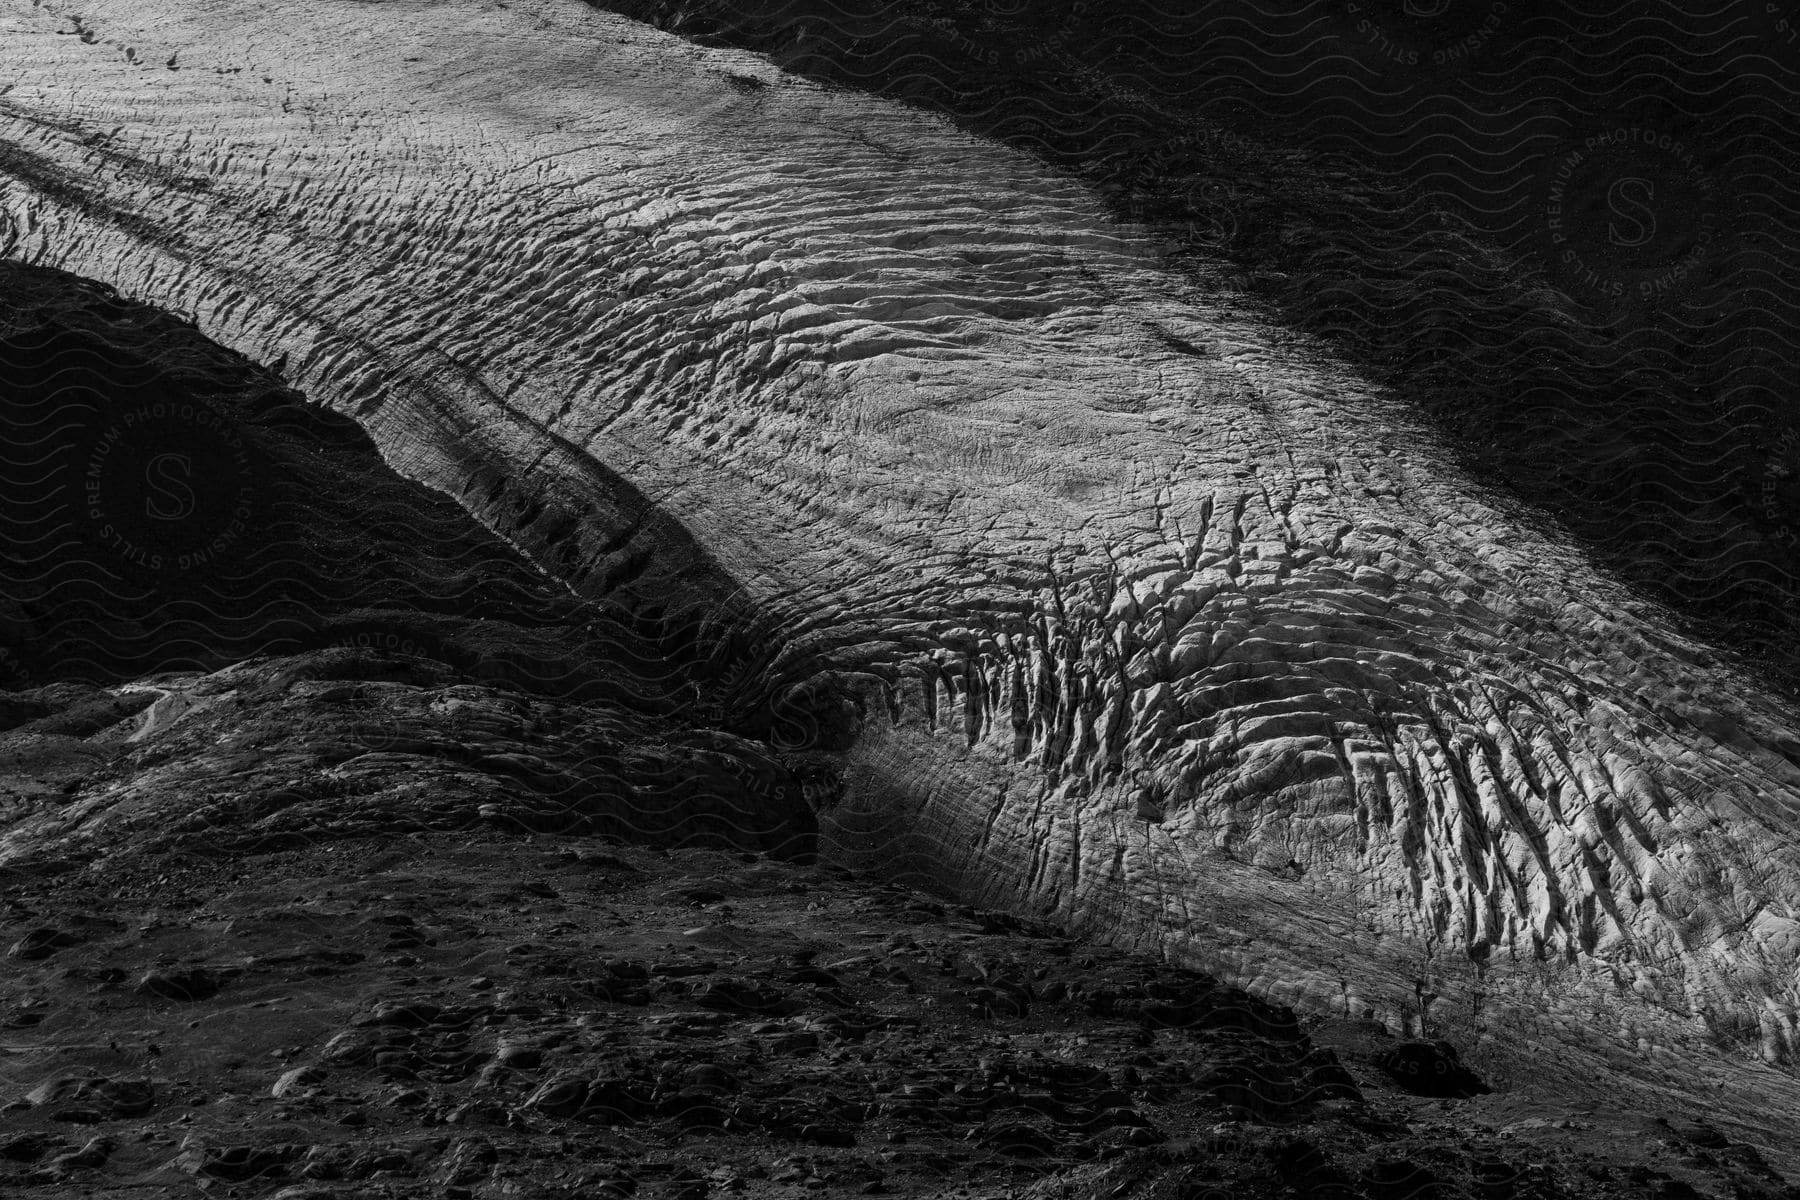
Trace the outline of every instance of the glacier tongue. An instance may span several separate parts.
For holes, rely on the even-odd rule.
[[[751,55],[699,49],[575,4],[100,2],[80,6],[52,3],[0,12],[13,75],[0,105],[0,252],[93,277],[172,311],[365,425],[397,470],[449,493],[582,594],[646,603],[750,604],[780,627],[770,694],[860,707],[840,799],[825,813],[834,853],[1012,905],[1052,907],[1097,932],[1197,961],[1285,1001],[1383,1016],[1417,1031],[1554,1040],[1572,1076],[1638,1059],[1705,1075],[1712,1044],[1782,1063],[1795,1054],[1800,757],[1787,711],[1551,537],[1522,527],[1460,476],[1415,419],[1312,343],[1247,315],[1233,295],[1177,299],[1142,232],[1111,225],[1079,184],[913,110],[784,79]]]

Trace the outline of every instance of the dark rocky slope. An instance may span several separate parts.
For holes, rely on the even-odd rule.
[[[315,812],[286,848],[247,849],[195,828],[141,846],[113,842],[80,872],[7,869],[0,932],[10,946],[0,1017],[18,1042],[0,1076],[0,1180],[21,1195],[123,1197],[161,1186],[182,1194],[282,1198],[554,1198],[854,1195],[1233,1198],[1782,1197],[1797,1195],[1757,1153],[1703,1122],[1597,1109],[1521,1086],[1492,1091],[1443,1044],[1397,1041],[1369,1022],[1299,1018],[1198,973],[1068,939],[1053,929],[757,854],[682,848],[683,839],[523,834],[506,815],[474,822],[388,771],[368,770],[354,821]],[[235,733],[310,732],[331,704],[314,695],[232,713]],[[177,770],[201,756],[198,731],[173,731],[157,748]]]

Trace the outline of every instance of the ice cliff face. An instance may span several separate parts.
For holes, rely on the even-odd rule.
[[[1681,1053],[1708,1034],[1781,1062],[1795,1052],[1800,747],[1780,706],[1557,542],[1528,529],[1459,477],[1409,415],[1309,342],[1273,327],[1224,290],[1198,295],[1158,273],[1142,235],[1107,222],[1091,195],[1043,167],[907,109],[796,83],[748,55],[703,50],[564,3],[192,3],[9,4],[0,14],[11,85],[0,101],[0,252],[93,277],[177,313],[364,425],[399,471],[444,490],[580,593],[683,623],[695,612],[761,631],[767,650],[744,685],[786,741],[830,757],[836,780],[816,795],[829,853],[995,902],[1056,910],[1109,937],[1160,945],[1282,998],[1440,1027],[1475,988],[1522,1012],[1550,991],[1571,1043]]]

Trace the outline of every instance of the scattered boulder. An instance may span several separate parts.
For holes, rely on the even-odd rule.
[[[1375,1058],[1374,1064],[1392,1078],[1402,1088],[1416,1095],[1441,1098],[1464,1099],[1491,1092],[1491,1088],[1461,1063],[1458,1051],[1451,1043],[1444,1041],[1408,1041],[1387,1049]]]
[[[1058,1137],[1035,1127],[1018,1122],[1005,1122],[972,1131],[968,1136],[984,1149],[1009,1157],[1024,1158],[1040,1158],[1056,1154],[1061,1144]]]
[[[532,1070],[542,1066],[543,1052],[541,1048],[531,1045],[507,1042],[501,1044],[496,1050],[494,1061],[499,1065],[518,1070]]]
[[[584,1078],[571,1074],[561,1074],[543,1083],[526,1101],[526,1107],[554,1117],[572,1116],[582,1108],[586,1100],[588,1081]]]
[[[439,1019],[444,1010],[437,1005],[418,1001],[385,1000],[377,1004],[371,1013],[355,1022],[359,1026],[390,1026],[413,1029],[428,1027]]]
[[[187,1173],[232,1182],[274,1177],[285,1171],[285,1164],[293,1155],[293,1148],[285,1145],[269,1146],[236,1145],[230,1146],[210,1146],[194,1145],[186,1147],[176,1160],[177,1165]]]
[[[1656,1123],[1668,1129],[1673,1136],[1688,1145],[1708,1149],[1724,1149],[1733,1143],[1710,1122],[1679,1117],[1672,1119],[1658,1117]]]
[[[683,1086],[700,1089],[715,1094],[727,1094],[737,1091],[741,1084],[737,1077],[727,1070],[713,1063],[700,1063],[689,1068],[680,1076]]]
[[[799,1011],[801,1006],[776,989],[767,987],[739,978],[727,977],[706,982],[690,996],[691,1002],[702,1007],[727,1012],[762,1015],[787,1015]]]
[[[95,1112],[99,1118],[137,1116],[153,1108],[155,1097],[154,1087],[148,1080],[103,1078],[95,1076],[61,1075],[46,1081],[27,1094],[26,1099],[33,1106],[52,1110],[53,1117],[59,1112]]]
[[[466,1137],[457,1140],[440,1160],[434,1175],[439,1183],[452,1186],[473,1184],[486,1176],[498,1160],[498,1153],[492,1142],[480,1137]]]
[[[106,1164],[116,1147],[116,1141],[108,1136],[100,1136],[90,1140],[79,1149],[54,1156],[46,1165],[45,1171],[52,1180],[59,1179],[77,1170],[85,1170],[97,1168]]]
[[[630,1123],[640,1120],[652,1113],[651,1090],[638,1081],[618,1078],[587,1078],[571,1073],[562,1073],[545,1082],[525,1102],[526,1108],[552,1117],[575,1117],[607,1124]]]
[[[394,1032],[361,1027],[341,1031],[328,1040],[320,1052],[320,1063],[329,1066],[351,1066],[372,1063],[378,1052],[400,1042]]]
[[[195,1002],[209,999],[223,989],[225,983],[217,974],[202,968],[151,970],[139,980],[135,990],[140,994],[180,1002]]]
[[[281,1075],[272,1087],[270,1093],[273,1098],[283,1098],[301,1091],[310,1085],[322,1082],[326,1077],[326,1071],[314,1066],[292,1068]]]

